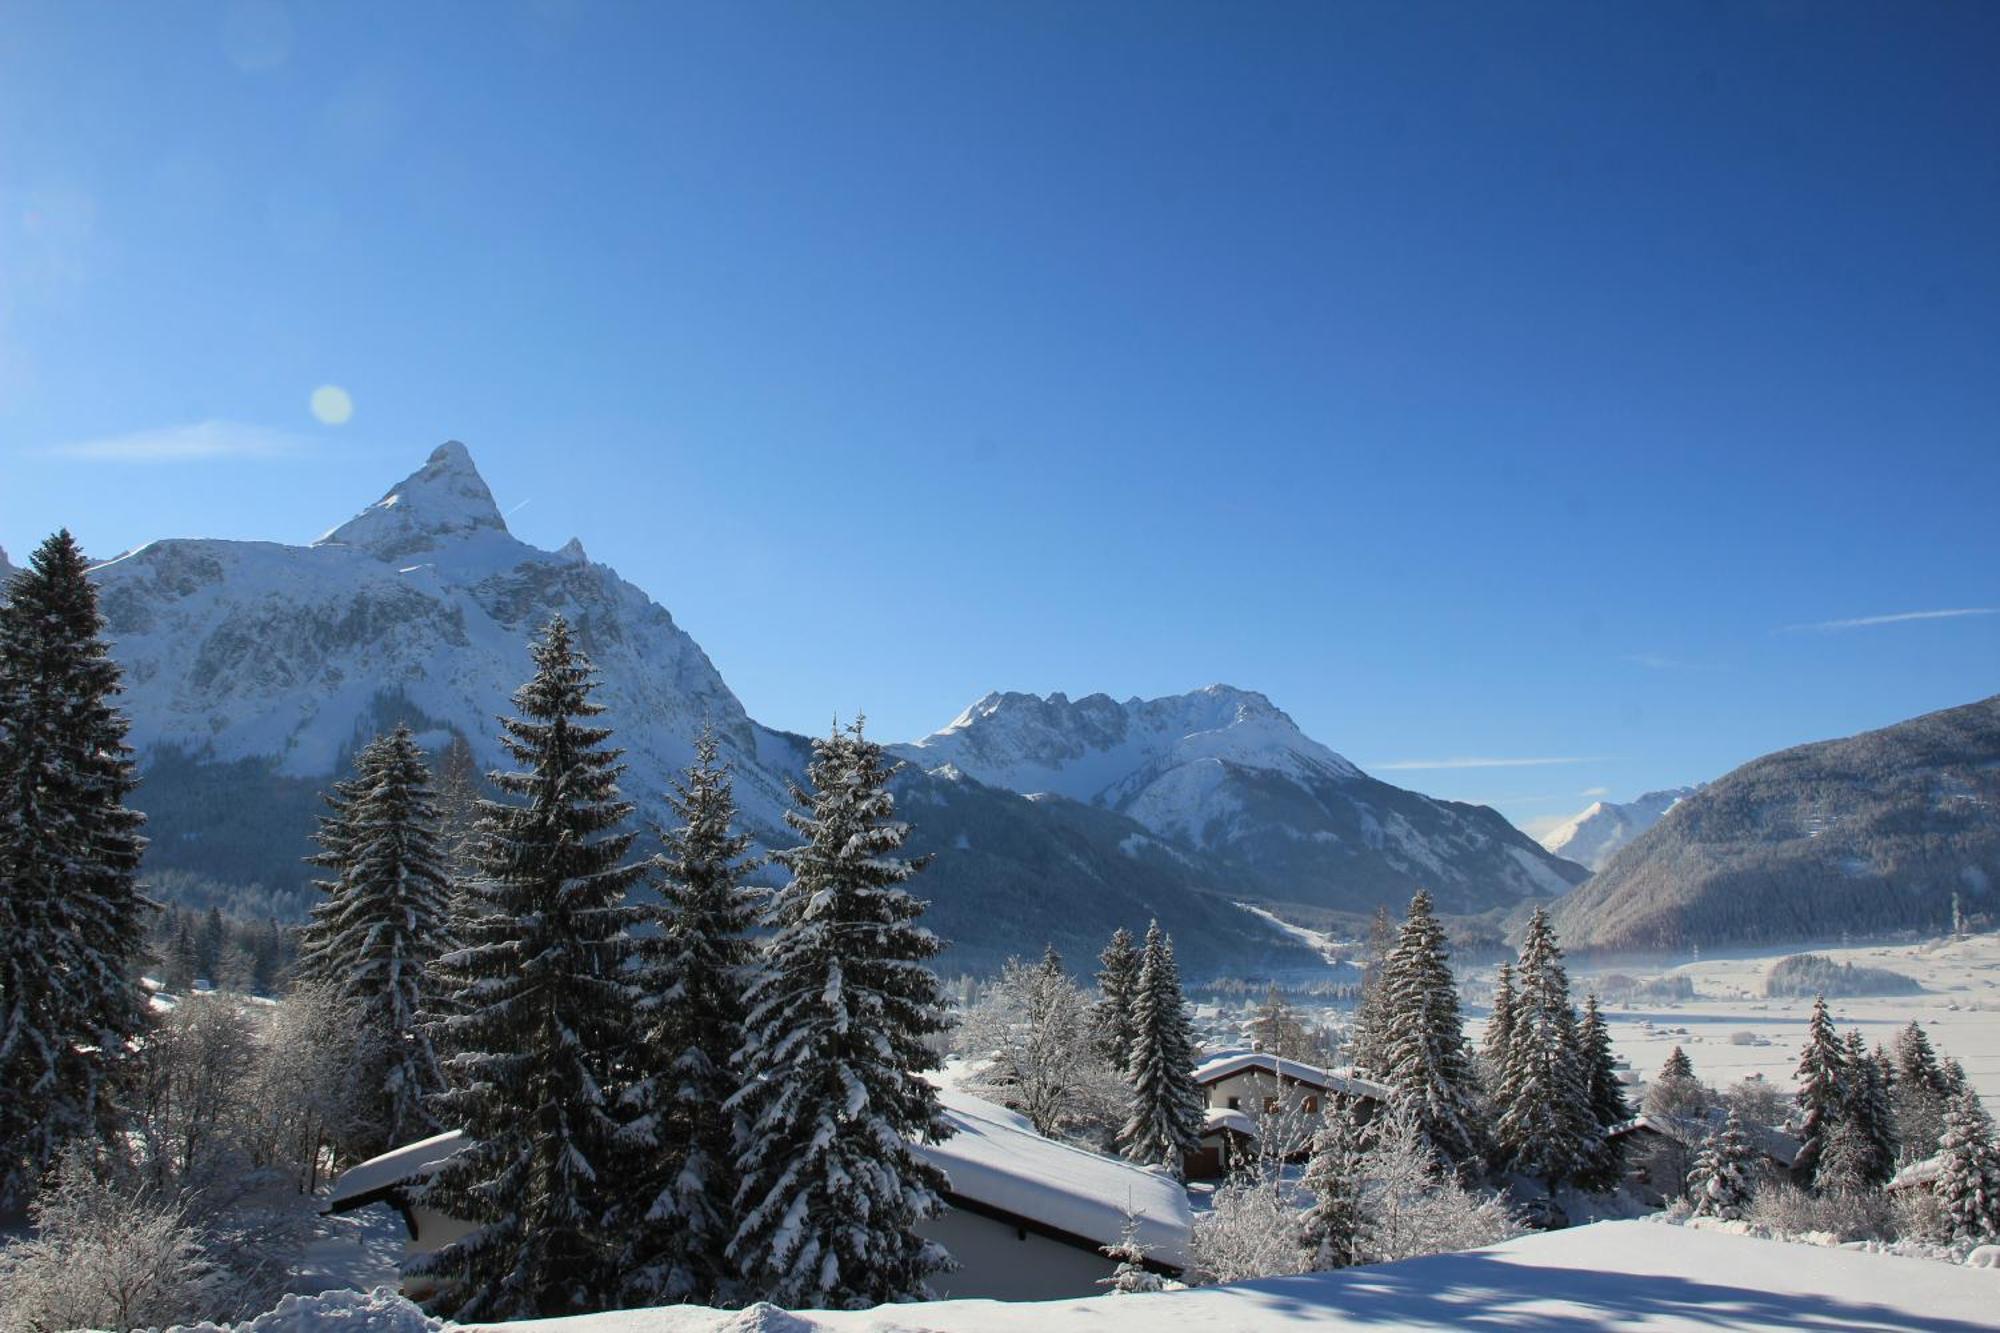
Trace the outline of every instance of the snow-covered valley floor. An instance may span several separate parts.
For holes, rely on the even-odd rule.
[[[1764,977],[1777,958],[1806,949],[1708,959],[1671,969],[1692,979],[1698,998],[1678,1003],[1613,1004],[1605,1008],[1615,1048],[1641,1074],[1651,1078],[1677,1044],[1685,1050],[1703,1081],[1720,1088],[1757,1073],[1789,1093],[1812,1005],[1811,999],[1764,999]],[[1925,988],[1921,995],[1829,1000],[1840,1029],[1859,1028],[1872,1047],[1915,1018],[1943,1053],[1959,1059],[1989,1110],[2000,1114],[2000,933],[1934,941],[1919,944],[1813,948],[1840,963],[1883,968],[1910,976]],[[1594,969],[1578,966],[1579,988]],[[2000,1306],[1996,1306],[1994,1324],[2000,1327]]]
[[[691,1308],[646,1310],[488,1327],[526,1333],[886,1333],[1084,1330],[1118,1333],[1237,1333],[1268,1329],[1620,1330],[1927,1330],[1931,1333],[1968,1333],[2000,1327],[2000,1272],[1842,1249],[1826,1249],[1643,1221],[1628,1220],[1527,1236],[1487,1249],[1369,1268],[1159,1294],[1020,1304],[957,1300],[856,1312],[791,1314],[763,1306],[733,1313]]]

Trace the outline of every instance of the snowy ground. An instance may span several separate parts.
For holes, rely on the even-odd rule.
[[[379,1286],[397,1286],[400,1280],[399,1266],[404,1256],[408,1232],[400,1214],[388,1204],[376,1204],[338,1215],[320,1216],[288,1286],[294,1293],[311,1294],[342,1289],[369,1290]]]
[[[1615,1048],[1644,1077],[1655,1073],[1676,1044],[1683,1047],[1702,1080],[1720,1088],[1757,1073],[1788,1091],[1792,1085],[1812,1001],[1808,999],[1763,999],[1763,979],[1777,958],[1806,949],[1787,949],[1782,952],[1712,958],[1671,969],[1692,978],[1698,998],[1684,1003],[1616,1005],[1606,1009]],[[1923,995],[1829,1001],[1841,1031],[1859,1027],[1872,1047],[1915,1018],[1942,1052],[1958,1059],[1990,1110],[2000,1114],[2000,933],[1959,940],[1907,945],[1812,948],[1838,962],[1886,968],[1912,977],[1925,987]],[[1769,1044],[1738,1044],[1738,1033]],[[1640,969],[1620,968],[1629,974],[1641,975]],[[1579,969],[1579,985],[1590,970]]]
[[[1100,1333],[1235,1333],[1266,1329],[1543,1329],[1585,1333],[1589,1330],[1926,1330],[1949,1333],[1994,1329],[2000,1317],[2000,1272],[1892,1256],[1806,1246],[1632,1220],[1533,1235],[1484,1250],[1363,1269],[1162,1294],[1023,1304],[957,1301],[880,1308],[869,1312],[790,1314],[766,1307],[727,1313],[683,1307],[488,1327],[526,1333],[808,1333],[819,1329],[874,1333],[1094,1330]]]

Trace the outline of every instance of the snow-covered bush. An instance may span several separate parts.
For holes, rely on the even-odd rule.
[[[1309,1268],[1300,1213],[1285,1196],[1276,1176],[1238,1175],[1216,1190],[1211,1211],[1196,1218],[1189,1246],[1194,1270],[1204,1282],[1223,1282],[1295,1274]]]
[[[1845,1241],[1884,1240],[1895,1235],[1895,1217],[1887,1194],[1877,1189],[1829,1190],[1815,1195],[1788,1182],[1771,1182],[1758,1191],[1747,1213],[1747,1220],[1777,1233],[1792,1235],[1823,1233]]]
[[[1741,1218],[1751,1205],[1755,1191],[1755,1160],[1736,1113],[1732,1108],[1724,1125],[1712,1135],[1699,1154],[1688,1180],[1688,1195],[1694,1215],[1731,1219]]]
[[[1943,1244],[1950,1240],[1951,1224],[1943,1204],[1931,1190],[1920,1188],[1897,1190],[1891,1197],[1892,1224],[1894,1233],[1899,1240]]]
[[[1045,1136],[1106,1144],[1123,1120],[1129,1093],[1121,1073],[1106,1059],[1098,1043],[1089,995],[1063,969],[1062,960],[1051,950],[1038,965],[1008,960],[998,981],[964,1014],[953,1040],[959,1052],[978,1065],[967,1086],[991,1100],[1022,1113]]]
[[[1465,1188],[1454,1175],[1442,1172],[1415,1119],[1400,1107],[1378,1118],[1374,1125],[1375,1141],[1363,1157],[1361,1262],[1384,1262],[1481,1247],[1518,1235],[1522,1229],[1497,1195],[1475,1193]]]
[[[53,1179],[29,1207],[34,1234],[0,1249],[0,1327],[15,1333],[54,1333],[75,1329],[128,1329],[221,1313],[230,1292],[180,1208],[145,1189],[121,1188],[101,1178],[82,1154],[72,1150],[59,1165]]]
[[[324,982],[297,986],[266,1024],[243,1096],[245,1146],[255,1166],[280,1171],[300,1193],[316,1189],[331,1166],[336,1147],[363,1140],[379,1091],[354,1074],[379,1067],[375,1038],[358,1005]]]
[[[1148,1251],[1140,1241],[1138,1233],[1139,1215],[1127,1210],[1118,1243],[1100,1248],[1106,1256],[1118,1261],[1117,1267],[1109,1277],[1098,1280],[1098,1285],[1107,1287],[1112,1294],[1135,1294],[1155,1292],[1164,1289],[1164,1279],[1158,1274],[1146,1268],[1144,1264]]]

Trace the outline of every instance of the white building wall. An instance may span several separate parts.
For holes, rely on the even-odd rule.
[[[940,1216],[918,1226],[919,1233],[945,1247],[960,1264],[960,1269],[931,1278],[931,1286],[940,1298],[981,1298],[1028,1301],[1103,1294],[1096,1281],[1113,1273],[1116,1264],[1108,1258],[965,1210],[949,1209]]]

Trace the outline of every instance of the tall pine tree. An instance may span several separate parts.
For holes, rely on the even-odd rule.
[[[136,784],[123,717],[113,707],[121,677],[100,634],[102,623],[83,553],[65,530],[46,540],[7,585],[0,607],[0,1090],[0,1207],[23,1201],[72,1136],[111,1137],[116,1131],[116,1092],[147,1011],[133,968],[142,951],[148,903],[136,887],[144,817],[124,804]]]
[[[1860,1030],[1850,1030],[1845,1042],[1844,1053],[1848,1072],[1847,1087],[1848,1098],[1843,1114],[1858,1139],[1857,1166],[1863,1184],[1884,1185],[1896,1173],[1897,1148],[1890,1092],[1891,1071],[1868,1051]]]
[[[1796,1108],[1792,1130],[1801,1143],[1792,1170],[1801,1184],[1811,1185],[1817,1182],[1820,1164],[1835,1131],[1845,1117],[1849,1096],[1845,1052],[1823,995],[1816,998],[1808,1028],[1807,1040],[1797,1072]]]
[[[1393,1089],[1437,1157],[1452,1167],[1465,1167],[1480,1158],[1482,1139],[1477,1116],[1477,1081],[1463,1028],[1456,982],[1451,969],[1444,928],[1435,915],[1430,894],[1420,889],[1413,897],[1397,943],[1384,961],[1380,983],[1379,1022],[1373,1024],[1370,1039],[1381,1067],[1377,1077]]]
[[[502,799],[483,803],[479,877],[470,885],[483,910],[459,945],[437,968],[450,993],[439,1027],[448,1035],[447,1090],[438,1100],[439,1119],[463,1129],[469,1141],[423,1187],[424,1203],[477,1229],[411,1266],[440,1281],[437,1302],[444,1312],[465,1320],[537,1318],[603,1309],[616,1299],[615,1262],[622,1245],[606,1226],[621,1185],[612,1175],[621,1158],[612,1098],[621,1064],[630,1058],[637,993],[624,969],[630,953],[625,892],[645,868],[625,861],[634,834],[620,829],[630,810],[616,789],[621,768],[607,727],[594,725],[593,667],[575,646],[566,620],[556,617],[533,648],[535,674],[513,697],[520,717],[503,719],[503,742],[521,768],[497,775]]]
[[[1313,1195],[1313,1203],[1304,1215],[1303,1230],[1309,1268],[1316,1271],[1350,1266],[1362,1262],[1364,1221],[1362,1209],[1363,1155],[1360,1133],[1346,1098],[1329,1097],[1315,1134],[1312,1151],[1301,1183]]]
[[[1114,1068],[1122,1071],[1127,1067],[1135,1031],[1135,1016],[1142,958],[1129,929],[1118,927],[1100,956],[1101,969],[1096,975],[1100,997],[1094,1012],[1095,1038],[1101,1055]]]
[[[1179,1177],[1186,1154],[1198,1149],[1204,1116],[1204,1099],[1193,1078],[1197,1053],[1171,940],[1155,919],[1147,933],[1134,1012],[1135,1031],[1126,1072],[1132,1092],[1127,1119],[1118,1136],[1118,1146],[1130,1161],[1163,1166]]]
[[[1612,1137],[1607,1131],[1631,1118],[1632,1110],[1620,1080],[1610,1035],[1596,994],[1589,994],[1577,1037],[1586,1069],[1587,1095],[1594,1136],[1578,1181],[1592,1191],[1604,1192],[1615,1188],[1624,1170],[1624,1137]]]
[[[745,884],[750,837],[737,831],[732,783],[713,730],[706,727],[696,740],[695,760],[667,797],[679,823],[658,831],[664,850],[652,867],[660,902],[639,911],[657,929],[636,941],[641,1039],[634,1061],[635,1080],[628,1092],[632,1161],[624,1188],[636,1205],[623,1223],[628,1296],[635,1304],[731,1304],[735,1290],[726,1250],[735,1228],[734,1114],[725,1108],[739,1085],[731,1063],[745,1041],[744,996],[754,955],[752,937],[763,895]]]
[[[923,864],[900,856],[909,826],[896,820],[887,781],[894,769],[857,723],[815,744],[807,790],[796,788],[788,821],[806,842],[773,856],[791,875],[773,900],[766,920],[772,932],[748,995],[747,1036],[740,1063],[738,1229],[728,1251],[744,1282],[743,1297],[793,1307],[855,1308],[925,1296],[928,1277],[950,1262],[948,1255],[913,1229],[940,1209],[945,1177],[910,1147],[911,1139],[942,1140],[953,1131],[924,1072],[939,1066],[929,1040],[950,1024],[945,999],[928,962],[943,946],[918,920],[925,906],[902,887]]]
[[[328,800],[340,813],[322,821],[323,851],[317,862],[335,870],[328,899],[317,905],[300,941],[299,973],[350,1000],[379,1063],[359,1075],[378,1103],[365,1140],[349,1146],[361,1157],[434,1133],[438,1127],[428,1104],[444,1083],[424,1022],[432,1008],[427,994],[433,965],[452,945],[447,922],[448,884],[436,833],[437,817],[424,756],[405,725],[367,745],[358,757],[356,775]]]
[[[1551,1192],[1589,1165],[1597,1131],[1590,1100],[1590,1069],[1581,1045],[1562,954],[1545,910],[1537,907],[1527,928],[1518,966],[1520,985],[1506,1067],[1498,1094],[1496,1138],[1505,1161],[1512,1170],[1542,1179]]]
[[[1512,962],[1504,961],[1499,965],[1489,1018],[1483,1036],[1481,1056],[1490,1086],[1497,1087],[1508,1065],[1517,1001]]]
[[[1396,930],[1386,907],[1378,906],[1371,920],[1361,981],[1349,1038],[1348,1060],[1357,1071],[1379,1078],[1386,1070],[1386,1057],[1383,1048],[1389,1027],[1385,981],[1388,959],[1396,939]]]

